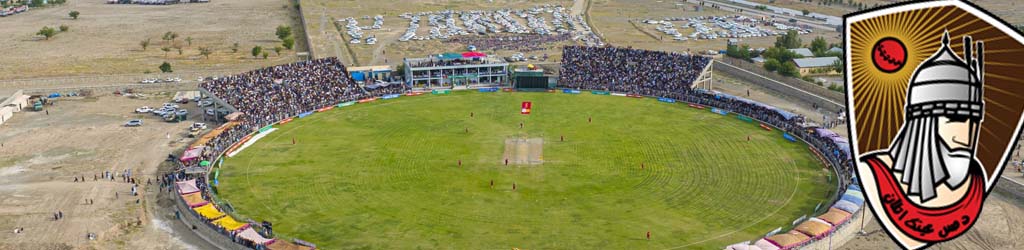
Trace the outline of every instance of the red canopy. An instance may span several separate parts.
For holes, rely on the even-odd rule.
[[[484,57],[488,56],[484,53],[480,52],[465,52],[461,55],[465,58],[475,58]]]

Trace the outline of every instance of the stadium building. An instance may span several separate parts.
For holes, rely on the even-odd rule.
[[[404,72],[406,84],[413,88],[428,88],[451,87],[484,84],[489,85],[502,85],[508,83],[508,63],[500,58],[477,52],[468,52],[464,53],[446,53],[423,58],[404,58]]]

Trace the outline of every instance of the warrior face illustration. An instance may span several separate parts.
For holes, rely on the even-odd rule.
[[[964,37],[965,61],[956,55],[949,47],[949,36],[947,31],[942,40],[942,45],[936,53],[918,67],[909,85],[905,115],[905,122],[900,132],[895,139],[889,151],[892,161],[892,170],[901,174],[900,183],[907,186],[906,195],[919,197],[921,203],[934,199],[939,185],[945,184],[950,190],[959,188],[967,179],[969,173],[980,173],[980,166],[974,158],[978,136],[979,126],[982,121],[984,105],[982,99],[983,77],[983,43],[978,42],[977,60],[972,55],[971,37]]]

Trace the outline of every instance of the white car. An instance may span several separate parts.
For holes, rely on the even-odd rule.
[[[135,127],[142,126],[142,120],[134,119],[136,120],[131,120],[127,122],[124,126],[129,127]]]
[[[203,130],[207,128],[207,125],[204,123],[193,123],[191,127],[192,128],[200,130]]]
[[[172,103],[164,103],[162,107],[166,109],[168,108],[173,109],[178,109],[179,107],[179,105]]]
[[[207,115],[212,115],[210,116],[216,115],[216,113],[214,109],[210,108],[205,110]]]
[[[185,115],[189,114],[188,113],[188,110],[184,109],[179,109],[172,113],[174,113],[180,116]]]
[[[213,104],[213,102],[208,100],[202,100],[198,102],[198,106],[203,107],[209,106]]]
[[[144,106],[135,110],[136,113],[148,113],[154,111],[154,109],[150,107],[146,106]]]

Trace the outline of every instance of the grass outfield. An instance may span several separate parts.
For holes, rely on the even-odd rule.
[[[465,91],[444,95],[424,95],[365,103],[316,114],[287,123],[236,156],[225,160],[219,182],[220,197],[230,202],[239,215],[273,222],[277,236],[295,237],[315,243],[322,249],[601,249],[720,249],[729,244],[755,239],[814,210],[817,203],[826,201],[834,190],[821,163],[804,144],[786,141],[778,131],[764,131],[755,124],[678,104],[663,103],[650,98],[640,99],[610,96],[539,93],[482,93]],[[505,138],[543,138],[543,165],[504,166]],[[533,101],[532,115],[519,115],[521,101]],[[649,230],[653,240],[644,239]]]

